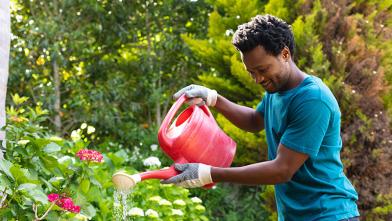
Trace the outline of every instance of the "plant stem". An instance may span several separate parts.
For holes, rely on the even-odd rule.
[[[1,195],[2,197],[1,201],[0,202],[0,208],[3,208],[4,205],[3,204],[5,201],[7,197],[7,195],[6,191],[7,187],[5,187]]]
[[[37,205],[35,204],[33,204],[33,210],[35,213],[35,221],[39,221],[42,220],[47,216],[49,212],[53,207],[58,200],[54,201],[53,201],[51,205],[41,217],[38,217],[37,210]]]

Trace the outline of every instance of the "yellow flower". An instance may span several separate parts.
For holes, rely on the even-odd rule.
[[[41,55],[41,57],[40,55],[36,61],[36,64],[40,66],[45,64],[45,60],[43,55]]]

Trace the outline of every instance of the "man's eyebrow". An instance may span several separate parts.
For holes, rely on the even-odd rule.
[[[265,69],[270,65],[264,65],[266,66],[260,65],[250,68],[252,69],[256,69],[261,68],[261,69]],[[248,69],[247,69],[248,71],[250,70]]]

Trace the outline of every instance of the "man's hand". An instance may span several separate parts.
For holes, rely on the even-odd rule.
[[[174,165],[175,169],[181,172],[183,172],[178,175],[170,178],[166,180],[161,181],[162,184],[174,184],[181,187],[190,188],[201,187],[205,185],[209,184],[213,182],[211,176],[211,166],[200,163],[190,163],[188,164],[176,164]]]
[[[203,86],[197,85],[190,85],[180,90],[172,96],[176,100],[185,93],[186,97],[189,98],[193,98],[191,102],[196,104],[199,105],[207,104],[207,106],[215,106],[217,99],[218,94],[217,94],[216,90],[212,90]],[[202,98],[200,99],[194,99],[196,98]]]

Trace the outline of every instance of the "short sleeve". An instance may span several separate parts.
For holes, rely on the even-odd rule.
[[[261,101],[262,102],[259,102],[256,108],[256,112],[260,113],[264,118],[265,109],[266,95],[265,95]]]
[[[280,142],[288,148],[299,152],[304,153],[312,157],[316,157],[318,153],[323,140],[329,125],[331,115],[331,111],[329,107],[325,103],[320,100],[311,100],[303,103],[298,106],[290,115],[288,126],[283,134]]]

